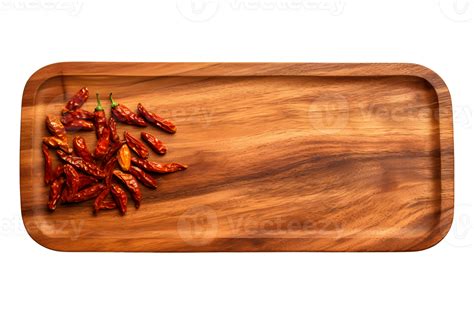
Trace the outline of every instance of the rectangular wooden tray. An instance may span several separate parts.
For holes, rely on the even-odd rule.
[[[65,251],[410,251],[426,249],[436,244],[447,234],[453,219],[453,138],[451,100],[447,87],[438,75],[423,66],[411,64],[316,64],[294,63],[59,63],[44,67],[32,75],[25,87],[22,104],[21,155],[20,167],[22,214],[27,231],[35,241],[48,248]],[[47,114],[58,114],[68,98],[85,85],[92,92],[113,93],[118,100],[132,108],[139,102],[174,121],[178,127],[176,135],[166,135],[151,127],[146,129],[164,139],[170,150],[165,157],[153,156],[153,160],[176,161],[188,164],[189,170],[161,177],[158,191],[143,189],[143,205],[138,211],[129,205],[129,212],[123,217],[115,211],[107,211],[94,217],[90,202],[58,208],[53,214],[46,210],[48,188],[43,183],[42,137],[46,135],[44,120]],[[119,129],[138,134],[141,130],[120,124]],[[92,97],[83,107],[92,111],[96,103]],[[86,133],[87,142],[95,142],[94,134]]]

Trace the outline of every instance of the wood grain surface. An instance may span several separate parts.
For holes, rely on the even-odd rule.
[[[211,63],[57,63],[40,69],[27,81],[22,103],[21,154],[20,166],[22,214],[27,231],[39,244],[55,250],[70,251],[409,251],[425,249],[434,245],[446,235],[452,222],[454,193],[453,176],[454,163],[451,100],[446,86],[437,74],[422,66],[409,64]],[[84,85],[93,93],[100,92],[110,114],[107,95],[111,91],[119,102],[135,109],[138,102],[174,121],[179,128],[175,135],[166,134],[150,126],[146,130],[165,141],[170,151],[164,156],[152,155],[152,160],[181,162],[190,165],[187,171],[160,177],[158,191],[143,188],[143,206],[137,211],[129,203],[129,212],[123,217],[116,211],[106,211],[94,217],[91,202],[59,207],[53,214],[46,210],[48,187],[43,184],[43,160],[41,152],[41,138],[46,135],[44,120],[47,114],[58,114],[68,98]],[[127,130],[138,136],[141,129],[119,124],[119,131]],[[90,145],[95,146],[94,133],[82,133]],[[92,111],[96,103],[92,97],[83,107]]]

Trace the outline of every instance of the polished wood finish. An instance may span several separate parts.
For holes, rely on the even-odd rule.
[[[448,89],[438,75],[423,66],[411,64],[316,64],[294,63],[59,63],[44,67],[31,76],[25,87],[22,106],[21,151],[21,195],[23,220],[31,237],[46,248],[67,251],[409,251],[426,249],[440,241],[449,230],[453,216],[453,139],[451,103]],[[58,114],[69,97],[82,86],[87,86],[93,95],[98,90],[107,104],[106,95],[112,91],[119,102],[134,108],[138,102],[176,122],[179,131],[173,136],[151,127],[146,129],[167,144],[169,151],[165,157],[153,155],[153,160],[176,161],[188,164],[189,170],[160,177],[158,191],[143,188],[143,206],[137,211],[129,203],[129,212],[123,217],[116,211],[106,211],[94,217],[90,202],[60,207],[53,214],[46,210],[48,189],[43,183],[43,159],[41,153],[41,139],[46,133],[44,119],[47,114]],[[139,137],[140,129],[119,124],[119,131],[127,130]],[[84,107],[92,111],[96,103],[92,96]],[[92,132],[85,135],[90,145],[96,141]]]

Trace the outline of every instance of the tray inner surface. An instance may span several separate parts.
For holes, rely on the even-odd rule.
[[[88,241],[86,249],[108,249],[100,244],[107,239],[127,245],[128,250],[137,250],[156,239],[161,239],[161,249],[183,249],[222,243],[222,251],[236,238],[249,239],[247,243],[257,247],[267,239],[320,239],[341,248],[352,238],[360,238],[358,249],[370,248],[378,241],[405,238],[417,245],[438,227],[440,211],[440,143],[437,94],[431,85],[422,78],[411,76],[335,77],[298,76],[224,77],[187,77],[79,76],[55,76],[43,83],[37,91],[34,105],[24,105],[22,118],[28,118],[33,150],[22,150],[22,157],[32,160],[21,167],[22,172],[31,170],[33,181],[22,181],[23,213],[28,230],[39,241],[54,248],[56,240],[69,241],[80,250],[81,241]],[[124,218],[115,211],[108,211],[93,217],[90,202],[58,208],[53,214],[45,210],[48,188],[42,184],[43,160],[41,153],[41,138],[46,135],[44,119],[47,114],[58,114],[67,99],[82,86],[87,86],[92,94],[84,108],[92,111],[95,105],[94,92],[100,92],[109,112],[107,94],[113,92],[118,101],[134,109],[139,102],[174,121],[179,126],[176,135],[167,135],[151,127],[145,129],[165,141],[170,152],[162,158],[152,153],[152,160],[176,161],[188,164],[189,170],[161,177],[158,192],[143,187],[143,205],[138,211],[129,204],[129,212]],[[94,133],[79,133],[86,137],[90,149],[95,147]],[[127,130],[138,136],[142,129],[119,125],[120,132]],[[184,242],[182,246],[165,245],[167,240]]]

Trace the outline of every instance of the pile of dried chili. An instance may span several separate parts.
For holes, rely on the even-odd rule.
[[[154,175],[169,173],[185,170],[188,166],[176,163],[159,163],[148,159],[150,154],[145,144],[128,132],[124,130],[124,136],[120,139],[117,122],[140,127],[145,127],[149,123],[168,133],[176,133],[176,126],[171,122],[144,108],[140,103],[137,107],[137,113],[133,112],[126,105],[115,103],[111,93],[109,97],[111,104],[110,116],[108,120],[98,93],[96,93],[97,103],[93,113],[82,108],[89,97],[89,89],[81,88],[67,103],[59,117],[51,116],[46,116],[46,127],[52,136],[43,137],[42,152],[45,161],[44,166],[44,183],[50,186],[49,198],[47,206],[49,210],[54,211],[59,204],[78,203],[93,200],[93,211],[97,213],[102,210],[111,210],[116,209],[123,214],[127,213],[128,192],[136,208],[140,207],[142,196],[139,183],[154,190],[158,187],[158,180]],[[75,136],[72,141],[72,149],[69,145],[67,133],[71,131],[92,131],[95,130],[97,140],[93,154],[89,151],[85,138],[81,136]],[[152,151],[159,155],[164,155],[167,151],[165,144],[150,133],[141,132],[141,139],[149,145]],[[56,150],[56,161],[50,152],[50,148]],[[137,156],[132,158],[131,151]],[[58,162],[55,167],[53,162]]]
[[[67,103],[65,107],[62,111],[61,123],[63,124],[66,130],[71,131],[92,131],[94,128],[93,124],[91,121],[93,118],[93,113],[80,109],[89,98],[89,90],[86,88],[81,88]]]

